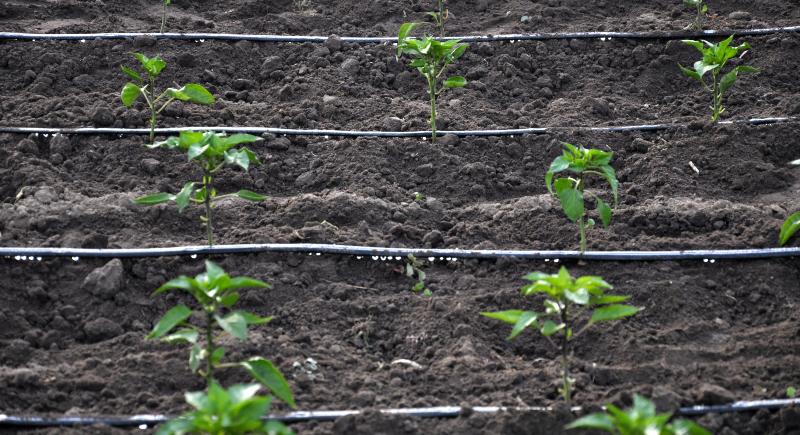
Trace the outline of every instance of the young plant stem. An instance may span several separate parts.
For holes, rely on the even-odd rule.
[[[167,3],[165,2],[163,2],[163,9],[161,26],[160,33],[164,33],[165,23],[166,23],[167,7]]]
[[[437,117],[436,110],[436,100],[437,94],[436,77],[432,75],[428,75],[428,79],[430,98],[431,110],[430,123],[432,131],[432,139],[431,144],[435,143],[437,135],[436,118]]]
[[[214,365],[213,365],[211,356],[215,349],[213,339],[213,327],[214,323],[213,310],[206,310],[207,317],[206,334],[206,376],[207,386],[210,387],[214,380],[213,375]]]
[[[587,250],[586,232],[586,228],[583,215],[581,215],[578,220],[579,231],[580,235],[580,252],[583,253]]]
[[[721,114],[722,102],[722,97],[719,91],[719,85],[718,81],[717,72],[712,72],[713,84],[713,112],[712,121],[717,122]]]
[[[211,198],[213,186],[212,176],[210,170],[204,169],[203,183],[205,192],[204,202],[205,206],[206,220],[205,222],[206,226],[207,238],[209,246],[213,246],[213,239],[212,216]]]
[[[438,25],[441,38],[445,36],[444,23],[445,19],[445,15],[444,0],[438,0],[439,10],[438,21]]]
[[[703,16],[702,9],[703,4],[704,3],[700,2],[696,5],[697,13],[695,19],[694,26],[693,26],[695,30],[702,30],[702,14]]]
[[[561,313],[562,323],[566,326],[563,332],[562,351],[562,372],[563,394],[566,404],[569,408],[571,405],[571,388],[569,376],[569,343],[570,339],[568,336],[570,329],[568,325],[568,317],[566,303]]]
[[[150,143],[154,143],[156,122],[156,118],[157,114],[155,104],[157,103],[154,101],[155,95],[155,79],[151,75],[150,80],[149,90],[150,96],[146,99],[151,111],[150,126],[150,130],[149,137]]]

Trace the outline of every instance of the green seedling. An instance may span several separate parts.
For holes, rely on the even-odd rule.
[[[429,12],[428,11],[427,15],[431,16],[437,28],[438,28],[440,37],[445,37],[445,21],[450,17],[449,10],[445,6],[446,0],[438,0],[437,2],[438,6],[437,11]]]
[[[216,101],[213,96],[202,84],[190,83],[178,88],[168,88],[159,94],[156,90],[156,80],[166,66],[166,62],[158,57],[150,58],[140,53],[133,53],[134,57],[140,62],[141,68],[146,74],[146,78],[132,68],[121,66],[121,71],[134,81],[125,84],[120,95],[124,107],[131,107],[141,96],[150,110],[150,129],[149,140],[151,144],[154,140],[157,121],[157,115],[164,111],[169,105],[175,101],[189,102],[204,105],[211,105]]]
[[[708,11],[708,6],[704,0],[683,0],[683,3],[688,6],[695,8],[696,12],[694,21],[690,27],[695,30],[702,30],[702,26],[703,20],[705,16]]]
[[[412,278],[416,275],[417,282],[412,286],[411,291],[415,293],[420,293],[424,296],[431,297],[432,293],[425,283],[426,273],[422,268],[425,264],[410,253],[407,257],[405,267],[405,275],[410,278]]]
[[[786,396],[789,398],[794,399],[797,395],[797,391],[795,387],[791,386],[786,388]]]
[[[247,341],[248,327],[270,323],[273,317],[263,317],[244,311],[232,309],[240,298],[239,290],[247,288],[269,288],[270,284],[248,277],[231,277],[218,265],[210,261],[205,261],[206,271],[194,277],[181,276],[171,280],[159,287],[152,295],[157,295],[173,290],[180,290],[192,296],[201,309],[203,321],[198,324],[192,322],[193,310],[182,304],[175,306],[163,315],[146,338],[173,344],[190,344],[189,365],[192,371],[204,378],[210,391],[215,381],[215,372],[220,369],[243,368],[255,379],[266,387],[276,396],[294,408],[295,403],[289,386],[282,374],[271,361],[259,357],[233,363],[222,363],[226,349],[218,344],[217,337],[225,335],[231,336],[241,341]]]
[[[562,385],[560,392],[567,405],[571,405],[571,393],[574,380],[570,376],[571,343],[590,327],[600,322],[615,321],[635,314],[642,309],[620,303],[629,300],[629,296],[619,295],[607,295],[605,291],[614,288],[599,276],[585,276],[574,279],[563,265],[558,273],[551,275],[535,271],[523,278],[530,282],[519,290],[524,297],[545,293],[544,312],[517,310],[510,310],[494,312],[481,312],[483,316],[501,321],[514,326],[507,339],[512,340],[529,327],[536,328],[561,354],[562,376]],[[553,336],[560,337],[560,345],[553,341]],[[583,326],[575,332],[582,322]]]
[[[735,47],[730,46],[734,36],[732,35],[716,45],[708,41],[685,40],[681,42],[696,48],[702,55],[702,59],[694,63],[692,70],[679,64],[681,71],[687,76],[700,82],[706,90],[712,94],[712,122],[719,121],[720,116],[725,110],[723,103],[723,97],[726,91],[730,89],[736,81],[740,73],[759,73],[757,68],[745,65],[736,66],[727,73],[722,74],[723,69],[731,59],[737,56],[743,57],[750,48],[747,42]],[[704,79],[709,72],[711,76],[710,82]]]
[[[409,34],[422,23],[404,23],[399,29],[397,48],[397,59],[406,54],[413,58],[409,65],[417,69],[425,78],[427,82],[430,101],[430,123],[432,131],[432,143],[436,141],[437,133],[436,125],[437,115],[437,97],[447,89],[464,87],[468,83],[463,76],[451,76],[443,81],[443,76],[448,67],[464,54],[469,45],[456,40],[438,41],[433,37],[427,35],[420,39],[410,38]]]
[[[426,199],[425,195],[419,192],[414,192],[414,201],[418,203],[423,203],[427,200]]]
[[[213,230],[212,209],[213,203],[227,197],[236,196],[243,199],[256,202],[266,200],[265,196],[249,190],[241,190],[232,194],[218,195],[214,185],[213,175],[226,165],[236,165],[247,171],[251,165],[259,165],[260,162],[255,154],[247,147],[233,148],[239,144],[256,142],[263,139],[249,134],[237,134],[229,136],[212,132],[200,132],[184,131],[177,137],[170,137],[164,141],[146,146],[150,148],[158,148],[175,149],[187,153],[189,161],[195,162],[203,171],[202,182],[187,182],[178,194],[160,193],[143,196],[135,199],[134,203],[142,205],[152,205],[174,201],[180,213],[191,203],[205,205],[205,215],[201,219],[206,228],[208,245],[213,247]]]
[[[618,201],[618,191],[619,185],[615,171],[610,165],[613,156],[613,152],[607,152],[596,149],[587,149],[582,146],[576,147],[565,142],[563,154],[553,160],[545,177],[546,184],[548,191],[559,199],[562,209],[568,218],[579,225],[580,251],[585,252],[587,247],[586,230],[596,225],[594,219],[588,218],[583,196],[587,195],[594,200],[599,217],[604,227],[608,227],[611,223],[613,210]],[[611,188],[613,200],[611,205],[595,193],[586,189],[587,176],[596,176],[605,180]],[[565,171],[570,172],[573,176],[553,180],[555,174]]]
[[[567,429],[601,430],[616,435],[712,435],[708,431],[690,420],[684,419],[678,419],[670,423],[672,413],[663,413],[657,414],[655,406],[651,401],[639,395],[635,395],[633,407],[623,411],[611,404],[606,405],[606,413],[594,413],[581,418],[566,426]]]
[[[160,426],[157,435],[212,434],[239,435],[257,434],[276,435],[289,435],[294,433],[282,423],[273,420],[265,422],[261,419],[269,412],[272,398],[268,396],[260,396],[256,395],[261,386],[257,384],[236,384],[226,390],[217,383],[213,381],[207,393],[203,392],[195,392],[185,393],[186,401],[195,409],[183,415]]]
[[[165,26],[166,22],[167,12],[167,8],[172,2],[172,0],[163,0],[163,6],[162,19],[161,24],[160,33],[164,33]]]

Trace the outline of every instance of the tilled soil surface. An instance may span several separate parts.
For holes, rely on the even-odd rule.
[[[694,50],[678,42],[613,40],[474,44],[453,71],[468,77],[469,87],[444,94],[441,128],[464,129],[682,122],[690,127],[658,132],[596,133],[564,130],[548,135],[501,138],[441,138],[435,146],[421,139],[350,139],[268,136],[252,147],[264,164],[249,171],[224,170],[217,177],[221,193],[247,188],[270,196],[261,205],[228,200],[215,209],[217,243],[313,242],[406,247],[575,249],[577,233],[543,186],[544,172],[565,141],[613,150],[622,192],[612,226],[589,231],[589,249],[679,249],[773,247],[784,217],[799,207],[797,173],[786,164],[797,157],[797,122],[766,126],[706,124],[708,97],[676,67],[697,60]],[[242,307],[277,319],[253,333],[249,344],[228,343],[232,359],[260,355],[274,359],[288,376],[301,409],[360,409],[444,405],[557,406],[558,354],[533,333],[506,343],[507,328],[478,315],[479,311],[542,306],[518,297],[519,277],[532,270],[557,271],[554,262],[426,260],[432,300],[412,295],[400,261],[349,257],[264,254],[213,258],[233,274],[258,277],[275,284],[270,291],[246,291]],[[119,64],[133,65],[130,50],[162,55],[169,64],[161,84],[202,82],[219,97],[213,108],[176,104],[163,115],[161,126],[236,125],[306,128],[426,130],[427,105],[420,77],[395,59],[391,45],[279,44],[158,41],[142,38],[132,41],[0,42],[0,125],[144,127],[144,108],[122,109],[117,93],[124,83]],[[655,398],[663,409],[779,396],[799,378],[796,259],[733,262],[567,263],[573,274],[600,274],[645,311],[625,322],[598,327],[576,342],[577,403],[590,407],[611,401],[625,404],[636,391]],[[200,273],[200,259],[82,260],[0,262],[0,413],[12,415],[115,415],[177,413],[184,409],[182,392],[203,387],[188,371],[186,350],[142,340],[162,313],[184,296],[149,297],[152,290],[175,275]],[[0,246],[134,247],[203,244],[198,210],[134,206],[129,200],[145,193],[176,190],[200,175],[181,154],[143,148],[143,137],[0,135]],[[421,2],[175,2],[169,30],[362,35],[393,35],[406,9],[409,19],[423,19]],[[670,1],[642,2],[566,1],[490,3],[452,1],[451,32],[474,34],[535,31],[681,29],[691,15]],[[0,29],[58,32],[154,30],[160,11],[159,2],[1,1]],[[741,61],[762,68],[760,75],[742,77],[727,97],[728,118],[798,115],[798,35],[746,38],[754,47]],[[417,420],[368,414],[331,423],[296,425],[299,433],[558,433],[570,417],[557,412],[466,416],[452,420]],[[712,2],[715,28],[797,24],[798,8],[789,1]],[[702,417],[701,422],[718,434],[790,433],[800,427],[798,412],[791,410]],[[246,380],[239,372],[223,376],[225,383]],[[391,363],[399,359],[413,360],[423,368]],[[308,357],[317,361],[317,370],[305,369]]]

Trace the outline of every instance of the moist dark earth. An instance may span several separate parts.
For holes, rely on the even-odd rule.
[[[590,250],[634,250],[775,247],[783,218],[800,207],[798,173],[786,163],[799,157],[797,122],[761,126],[708,124],[709,96],[677,69],[698,59],[695,50],[676,41],[648,40],[572,41],[473,44],[452,72],[466,75],[470,85],[442,97],[440,129],[482,129],[674,123],[682,125],[660,132],[595,133],[565,128],[551,134],[497,138],[385,139],[264,136],[253,148],[263,163],[248,172],[224,169],[217,178],[221,193],[247,188],[270,196],[263,204],[224,200],[215,210],[218,244],[304,242],[381,246],[507,249],[576,249],[576,231],[544,188],[544,173],[564,141],[613,151],[622,193],[611,227],[589,231]],[[389,417],[372,412],[327,423],[293,425],[299,433],[373,434],[449,433],[554,434],[573,418],[559,409],[557,352],[533,333],[507,343],[508,328],[478,316],[480,311],[517,308],[541,309],[541,300],[520,298],[521,276],[533,270],[555,272],[563,263],[576,275],[601,275],[645,310],[624,322],[596,327],[575,343],[576,403],[592,410],[605,403],[628,404],[634,392],[653,397],[661,408],[781,397],[800,375],[797,260],[646,262],[425,261],[432,300],[410,293],[413,282],[401,273],[402,261],[330,256],[260,254],[211,258],[231,273],[269,280],[273,289],[246,291],[241,307],[277,319],[253,332],[249,344],[227,343],[232,360],[258,355],[273,359],[287,375],[301,410],[360,409],[454,405],[556,406],[554,413],[469,414],[448,420]],[[219,99],[213,107],[175,104],[162,115],[161,126],[246,126],[410,131],[428,129],[423,78],[395,58],[392,45],[300,44],[169,41],[141,38],[128,41],[0,42],[0,125],[29,127],[146,126],[145,107],[122,108],[118,93],[125,81],[118,65],[133,65],[132,50],[161,56],[169,63],[159,84],[200,82]],[[0,260],[0,413],[23,416],[176,414],[184,410],[183,392],[204,386],[188,371],[188,350],[144,341],[144,336],[169,307],[188,300],[180,294],[151,299],[152,290],[175,275],[200,273],[202,258]],[[205,243],[197,208],[178,214],[173,206],[133,206],[133,197],[158,191],[175,191],[201,174],[178,153],[142,147],[146,137],[0,134],[0,245],[104,248],[197,245]],[[429,2],[289,1],[177,1],[171,7],[167,30],[357,36],[394,34],[402,20],[423,20]],[[681,30],[693,17],[678,1],[452,1],[451,34],[605,30]],[[762,73],[743,77],[728,94],[726,119],[800,115],[800,39],[796,33],[746,38],[754,48],[737,62],[759,67]],[[57,33],[158,30],[161,7],[156,1],[1,1],[1,30]],[[710,1],[709,29],[797,25],[800,9],[792,1]],[[698,421],[719,435],[800,433],[800,411],[788,410],[704,416]],[[242,373],[227,373],[223,383],[246,381]],[[101,426],[70,433],[117,433]],[[308,357],[318,362],[316,371],[303,370]],[[415,361],[421,368],[391,363],[399,359]]]

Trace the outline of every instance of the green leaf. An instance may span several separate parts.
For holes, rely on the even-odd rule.
[[[555,181],[554,186],[556,193],[558,193],[564,190],[572,188],[575,184],[575,183],[572,179],[566,178],[560,178]]]
[[[557,324],[551,320],[548,320],[543,323],[541,327],[541,331],[540,331],[543,336],[547,337],[551,336],[566,327],[566,325],[562,323],[561,324]]]
[[[447,88],[460,88],[465,87],[467,83],[466,79],[462,76],[452,76],[443,82],[443,85]]]
[[[456,47],[455,48],[452,53],[452,59],[454,60],[460,58],[465,52],[469,45],[465,43],[466,44],[461,44]]]
[[[191,371],[195,373],[198,371],[202,361],[202,356],[204,352],[196,342],[192,347],[190,353],[189,363]]]
[[[139,86],[133,83],[128,82],[124,86],[122,90],[120,95],[122,103],[126,107],[131,107],[141,94],[142,90]]]
[[[530,311],[524,311],[519,317],[512,330],[510,334],[507,338],[507,340],[511,340],[515,338],[523,331],[536,322],[539,316],[538,313]]]
[[[191,292],[197,285],[196,280],[183,276],[173,279],[164,284],[154,291],[153,295],[159,294],[169,290],[177,289],[184,290]]]
[[[603,201],[599,198],[596,199],[597,205],[597,210],[599,214],[604,227],[608,227],[610,225],[612,217],[612,209]]]
[[[794,387],[791,386],[786,388],[786,396],[789,398],[795,398],[797,395],[797,389]]]
[[[706,52],[705,51],[705,47],[704,45],[701,41],[693,40],[682,40],[681,42],[685,44],[689,45],[695,48],[702,53]]]
[[[263,317],[244,311],[237,311],[245,320],[248,325],[263,325],[268,323],[273,320],[273,316]]]
[[[288,404],[293,408],[297,408],[290,388],[284,377],[280,371],[271,361],[261,358],[253,358],[240,364],[250,372],[251,376],[270,390],[276,396]]]
[[[584,201],[582,192],[575,189],[570,188],[568,189],[564,189],[557,193],[563,210],[569,219],[574,222],[578,220],[584,213]]]
[[[193,83],[189,83],[179,90],[188,97],[188,101],[199,104],[206,105],[210,105],[215,102],[215,98],[206,88],[199,84]]]
[[[241,198],[247,200],[257,202],[263,201],[267,199],[267,197],[252,191],[243,189],[237,192],[236,195]]]
[[[398,42],[402,42],[408,35],[415,28],[421,24],[419,23],[410,22],[408,23],[403,23],[400,27],[398,33]]]
[[[222,360],[225,354],[225,350],[223,347],[219,347],[213,351],[210,357],[210,361],[211,361],[213,365],[218,365]]]
[[[246,340],[247,336],[247,323],[243,316],[239,312],[234,312],[222,317],[215,315],[215,319],[222,329],[239,340]]]
[[[170,201],[175,199],[175,195],[167,193],[158,193],[156,194],[146,195],[133,200],[134,203],[140,205],[154,205]]]
[[[595,309],[592,314],[590,321],[593,323],[603,321],[612,321],[621,319],[638,313],[641,309],[630,305],[613,304]]]
[[[671,424],[673,431],[675,435],[712,435],[712,433],[699,425],[690,420],[684,419],[678,419]]]
[[[262,281],[256,279],[245,277],[235,277],[230,279],[230,281],[226,287],[226,290],[234,289],[249,288],[270,288],[271,285]]]
[[[565,289],[564,294],[565,298],[575,303],[581,305],[585,305],[589,303],[590,296],[586,288],[579,288],[575,290]]]
[[[221,297],[220,299],[220,303],[224,306],[228,308],[229,308],[235,304],[240,299],[240,295],[239,293],[234,291],[235,292],[228,293]]]
[[[604,430],[608,432],[615,433],[615,427],[608,415],[601,413],[595,413],[583,417],[567,425],[565,429],[593,429]]]
[[[202,155],[209,149],[209,145],[200,143],[195,143],[190,145],[187,152],[187,156],[190,161]]]
[[[178,208],[179,213],[183,211],[189,204],[191,195],[193,193],[195,184],[194,182],[190,182],[185,184],[181,191],[175,196],[175,201]]]
[[[120,67],[123,73],[124,73],[131,78],[141,83],[144,81],[140,74],[134,70],[128,67],[121,65]]]
[[[184,328],[162,338],[161,341],[172,344],[193,343],[193,344],[197,342],[199,335],[198,331],[192,328]]]
[[[169,310],[154,327],[152,331],[145,337],[148,339],[161,338],[173,329],[173,328],[182,323],[191,316],[192,312],[189,308],[184,305],[178,305]]]
[[[481,312],[480,314],[486,317],[498,320],[512,325],[516,324],[520,317],[525,311],[521,310],[504,310],[506,311],[490,312]]]
[[[779,238],[780,240],[780,246],[785,245],[789,240],[800,228],[800,212],[795,212],[788,217],[782,225]]]

